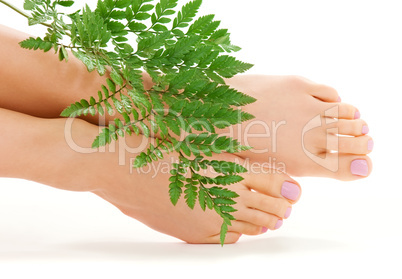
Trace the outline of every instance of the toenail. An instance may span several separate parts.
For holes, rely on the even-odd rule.
[[[275,230],[280,228],[282,226],[283,222],[283,220],[278,220],[276,224],[274,230],[275,228]]]
[[[282,196],[286,198],[291,200],[295,200],[299,197],[300,193],[300,189],[299,186],[293,183],[286,181],[282,184],[281,192]]]
[[[351,166],[351,173],[355,175],[362,176],[367,176],[368,174],[368,165],[366,160],[361,159],[357,159],[357,160],[352,161]]]
[[[290,216],[292,209],[291,207],[288,207],[285,213],[284,217],[287,218]]]
[[[366,125],[365,124],[362,128],[362,134],[368,134],[369,132],[369,127]]]
[[[369,151],[373,150],[374,143],[373,140],[369,140],[368,143],[368,149]]]
[[[341,102],[341,98],[342,97],[338,96],[337,102]]]
[[[261,233],[266,233],[268,230],[268,228],[264,227],[262,227]]]
[[[358,111],[356,111],[354,117],[354,119],[359,119],[360,117],[360,112]]]

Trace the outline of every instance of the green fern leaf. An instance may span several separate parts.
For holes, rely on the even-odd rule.
[[[182,193],[182,191],[181,187],[179,183],[182,183],[179,181],[177,182],[173,182],[169,184],[169,193],[171,201],[173,205],[176,205]]]
[[[221,205],[223,206],[220,206],[221,211],[225,213],[232,213],[237,211],[237,209],[236,209],[231,206]]]
[[[146,159],[147,156],[146,155],[144,152],[141,152],[140,155],[136,156],[135,161],[134,159],[133,167],[138,168],[142,167],[148,164],[147,160]]]
[[[204,187],[200,187],[198,196],[198,200],[201,208],[204,212],[206,209],[206,195],[207,195],[204,189]]]
[[[243,179],[241,176],[237,175],[226,175],[224,176],[220,176],[214,177],[214,183],[218,185],[224,185],[224,186],[232,184],[237,183],[243,180]]]
[[[217,198],[213,199],[214,203],[218,205],[232,205],[236,204],[236,202],[232,200],[234,199],[228,198]]]
[[[34,10],[37,4],[32,1],[26,0],[24,2],[24,6],[23,6],[25,10]]]
[[[114,69],[110,72],[110,76],[114,83],[120,86],[124,85],[123,84],[123,79],[120,74],[121,73],[119,73]]]
[[[203,162],[208,165],[212,167],[213,167],[214,171],[225,174],[231,174],[242,173],[247,172],[247,169],[242,166],[238,164],[233,162],[223,161],[211,160],[213,161],[204,160]]]
[[[186,190],[184,191],[185,195],[185,199],[188,206],[192,209],[194,209],[195,204],[197,197],[197,187],[191,184],[186,184],[185,186]]]
[[[41,38],[35,38],[31,37],[19,43],[19,45],[23,48],[27,49],[31,49],[35,50],[40,49],[44,51],[44,52],[48,52],[53,46],[52,42],[42,40]]]
[[[92,144],[92,148],[98,148],[105,145],[110,143],[111,141],[111,137],[109,133],[109,129],[108,128],[104,128],[100,134],[96,137]]]
[[[197,19],[193,24],[191,24],[188,30],[187,34],[202,34],[204,29],[209,25],[211,24],[214,18],[214,15],[205,15],[207,16],[202,16]]]
[[[143,133],[145,137],[149,137],[150,135],[150,130],[148,126],[142,122],[140,122],[140,125],[142,129]]]
[[[172,132],[178,136],[182,135],[181,134],[181,130],[177,122],[177,120],[171,117],[165,117],[165,119],[164,119],[166,124]]]
[[[254,65],[251,64],[242,62],[237,60],[233,57],[226,55],[222,55],[214,60],[209,67],[210,70],[214,71],[220,75],[221,76],[226,78],[230,78],[239,73],[243,73],[249,69]]]
[[[228,231],[228,226],[225,221],[224,223],[223,221],[222,227],[221,225],[220,236],[220,243],[223,247],[225,240],[225,238]]]
[[[74,3],[74,1],[63,0],[59,0],[55,2],[55,4],[60,5],[66,7],[71,7]]]
[[[202,0],[195,0],[190,2],[183,6],[181,12],[179,12],[177,16],[174,20],[172,29],[181,28],[188,26],[188,22],[191,22],[192,20],[195,16],[202,2]]]
[[[138,41],[138,46],[137,51],[136,53],[140,56],[145,58],[149,57],[156,52],[157,49],[164,45],[166,40],[171,36],[169,32],[163,32],[161,33],[155,34],[151,34],[148,36]]]

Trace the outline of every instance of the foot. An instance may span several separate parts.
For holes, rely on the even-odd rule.
[[[182,197],[176,206],[171,205],[168,195],[168,175],[160,173],[154,179],[147,175],[142,175],[138,177],[129,174],[129,167],[125,166],[116,171],[116,164],[112,164],[110,170],[118,174],[111,185],[104,180],[98,182],[101,187],[93,192],[114,205],[127,215],[140,221],[155,230],[175,237],[189,243],[219,243],[219,236],[222,220],[215,212],[210,210],[202,211],[197,203],[193,210],[189,209]],[[257,235],[265,233],[269,230],[275,230],[281,227],[284,219],[288,218],[292,209],[292,204],[298,200],[300,195],[300,189],[296,182],[284,174],[265,174],[256,175],[248,174],[241,183],[233,184],[229,188],[241,196],[234,200],[238,203],[233,207],[238,210],[232,214],[236,219],[229,228],[225,243],[235,243],[243,235]],[[214,159],[225,160],[234,160],[235,156],[218,156]],[[168,159],[175,159],[175,155]],[[161,163],[168,163],[163,159]]]
[[[119,158],[121,161],[122,152],[121,148],[126,144],[132,148],[140,145],[141,139],[132,137],[126,139],[126,143],[122,144],[120,138],[120,152],[100,152],[93,154],[87,166],[87,185],[98,185],[91,191],[117,207],[125,214],[140,221],[155,230],[175,237],[189,243],[220,243],[219,236],[222,220],[215,212],[210,210],[202,211],[198,204],[191,211],[182,197],[175,206],[172,205],[168,194],[168,179],[170,175],[165,167],[177,160],[177,154],[173,153],[165,155],[164,159],[153,164],[152,171],[144,171],[132,169],[131,164],[135,154],[125,152],[125,161],[124,165],[118,165]],[[293,204],[299,199],[301,192],[299,185],[291,178],[285,174],[269,169],[258,168],[254,163],[253,172],[242,175],[245,179],[239,183],[230,185],[229,188],[241,196],[235,199],[237,203],[234,207],[238,210],[232,214],[236,219],[229,228],[225,243],[236,243],[241,235],[257,235],[280,228],[284,219],[289,217]],[[98,133],[98,127],[85,123],[76,126],[86,131],[93,130],[93,135],[78,140],[90,144],[93,138]],[[219,160],[236,161],[242,164],[241,159],[231,154],[217,154],[213,159]],[[74,165],[71,173],[79,173],[80,165]],[[99,174],[100,169],[108,169],[104,174]],[[76,132],[77,138],[82,133]],[[207,175],[214,175],[212,172]]]
[[[367,155],[373,148],[373,140],[368,134],[368,124],[360,118],[360,112],[354,106],[341,102],[338,94],[333,88],[315,83],[303,78],[290,76],[239,76],[229,80],[228,84],[242,92],[250,95],[258,99],[255,103],[245,106],[244,110],[253,114],[257,118],[241,124],[241,131],[234,131],[234,135],[238,135],[243,144],[254,146],[252,150],[242,153],[242,157],[262,162],[267,162],[293,176],[318,176],[329,177],[341,180],[353,180],[365,177],[370,174],[372,167],[371,161]]]
[[[0,157],[9,159],[0,161],[0,176],[20,178],[34,181],[61,189],[79,191],[90,191],[116,206],[125,214],[138,220],[158,231],[175,237],[190,243],[219,243],[219,236],[222,219],[213,211],[203,212],[197,204],[194,210],[189,209],[183,199],[175,206],[171,204],[168,193],[169,174],[167,168],[177,158],[177,154],[171,153],[155,164],[153,169],[138,172],[131,167],[132,159],[144,148],[141,136],[134,136],[121,139],[104,150],[94,150],[90,147],[93,140],[99,132],[99,128],[82,120],[62,119],[49,120],[37,118],[6,110],[0,109],[0,125],[5,136],[0,138]],[[258,235],[270,230],[278,229],[290,214],[292,206],[300,197],[301,190],[298,184],[289,176],[266,168],[262,169],[253,163],[252,172],[244,174],[244,180],[229,187],[240,195],[236,200],[234,216],[237,220],[233,221],[226,238],[226,243],[235,243],[242,234],[249,235]],[[213,158],[220,160],[242,160],[231,154],[220,154]]]

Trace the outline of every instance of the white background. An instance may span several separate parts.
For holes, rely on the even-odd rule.
[[[91,194],[61,191],[31,182],[9,179],[0,179],[0,278],[112,278],[151,278],[176,276],[180,278],[212,278],[256,276],[264,278],[291,278],[298,275],[304,278],[364,278],[369,275],[384,278],[402,278],[400,269],[402,244],[401,205],[402,135],[400,121],[402,85],[402,6],[400,1],[340,0],[335,1],[313,0],[250,0],[246,1],[204,0],[201,14],[215,13],[232,32],[232,42],[243,47],[238,57],[256,65],[250,72],[264,74],[296,74],[336,87],[343,101],[356,105],[369,126],[375,145],[372,155],[374,170],[369,178],[353,182],[342,182],[321,178],[297,178],[303,188],[303,196],[280,230],[256,237],[243,237],[238,244],[223,247],[206,245],[186,245],[175,239],[152,231],[140,223],[121,214],[117,209]],[[42,28],[28,28],[25,20],[6,7],[0,6],[0,23],[33,34],[41,34]],[[21,7],[23,1],[13,1]],[[82,6],[80,0],[75,7]]]

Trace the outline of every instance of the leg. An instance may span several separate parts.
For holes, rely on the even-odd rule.
[[[28,35],[4,26],[0,25],[0,61],[2,61],[0,68],[0,107],[20,112],[34,116],[46,118],[54,118],[59,117],[61,112],[69,105],[74,102],[84,99],[88,99],[92,96],[96,95],[102,84],[106,83],[107,74],[100,77],[96,71],[89,73],[81,61],[76,58],[70,53],[68,62],[60,62],[57,57],[52,51],[47,52],[22,49],[17,43],[29,37]],[[85,119],[93,123],[98,123],[99,119],[95,117],[88,117]],[[149,86],[149,79],[144,79],[145,86]]]
[[[176,206],[171,205],[168,195],[168,172],[159,171],[156,177],[151,173],[131,171],[130,161],[137,153],[127,153],[128,146],[133,149],[141,145],[142,137],[128,137],[124,144],[119,143],[115,151],[108,150],[84,153],[83,148],[89,148],[93,139],[98,134],[98,127],[81,120],[74,120],[70,130],[69,120],[61,119],[50,120],[37,118],[0,108],[0,124],[4,136],[0,138],[0,156],[9,160],[0,160],[0,176],[24,178],[62,189],[80,191],[91,191],[117,207],[124,213],[163,233],[168,234],[191,243],[219,243],[220,219],[215,212],[209,211],[204,212],[196,206],[195,210],[190,210],[182,199]],[[239,210],[234,213],[237,220],[229,230],[226,241],[230,243],[236,242],[242,234],[254,235],[279,228],[283,220],[289,216],[292,205],[299,199],[300,189],[296,182],[286,175],[272,171],[258,174],[245,174],[245,180],[229,187],[240,194],[235,207]],[[176,158],[177,154],[172,153],[159,163],[167,165]],[[228,160],[236,160],[235,156],[225,154],[215,156],[215,159]],[[123,153],[125,159],[122,165],[118,163]],[[71,139],[65,132],[66,126],[71,133]],[[77,146],[81,148],[79,153]]]
[[[0,25],[0,36],[1,40],[0,49],[0,59],[3,63],[0,67],[0,107],[29,114],[34,116],[43,117],[59,117],[60,113],[66,106],[65,104],[77,101],[85,96],[80,96],[80,92],[91,91],[92,87],[103,81],[95,72],[89,74],[83,64],[79,61],[75,59],[71,59],[67,64],[64,62],[59,62],[57,56],[51,51],[44,53],[41,51],[32,51],[23,49],[17,44],[30,36],[20,32]],[[75,78],[82,75],[85,79]]]

